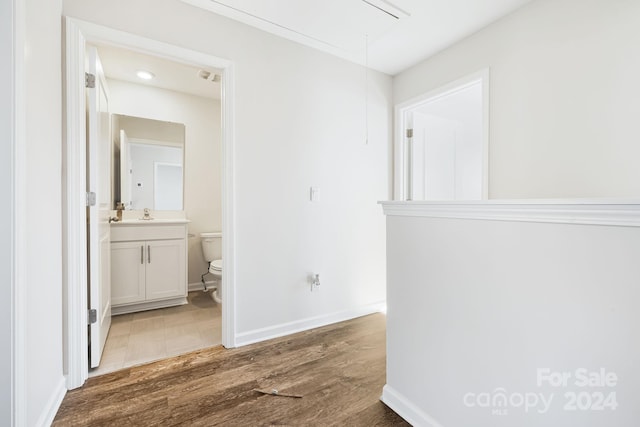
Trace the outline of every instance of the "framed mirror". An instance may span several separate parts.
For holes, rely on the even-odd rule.
[[[112,120],[114,141],[112,178],[113,198],[113,208],[115,209],[118,202],[123,202],[126,210],[140,210],[147,208],[154,210],[184,210],[184,146],[185,126],[181,124],[129,116],[114,114]]]

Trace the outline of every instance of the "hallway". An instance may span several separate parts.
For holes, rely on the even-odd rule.
[[[54,422],[53,426],[112,426],[182,425],[223,426],[293,425],[404,426],[408,424],[379,401],[385,378],[385,315],[377,314],[227,351],[221,347],[200,350],[181,356],[92,378],[80,389],[70,391],[65,398]],[[300,399],[259,394],[255,389],[272,390],[301,395]]]

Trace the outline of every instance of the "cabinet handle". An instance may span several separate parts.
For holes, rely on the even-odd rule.
[[[148,263],[151,263],[151,254],[150,245],[147,246]]]
[[[141,256],[140,260],[141,264],[144,264],[144,247],[145,246],[141,245]]]

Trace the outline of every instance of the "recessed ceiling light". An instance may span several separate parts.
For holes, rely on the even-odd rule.
[[[140,79],[147,80],[153,79],[155,76],[154,74],[148,71],[143,70],[139,70],[136,74]]]

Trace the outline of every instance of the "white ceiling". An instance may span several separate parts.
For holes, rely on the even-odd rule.
[[[221,71],[213,68],[206,69],[212,74],[207,81],[198,76],[200,68],[116,47],[100,45],[96,46],[107,78],[126,81],[138,84],[151,86],[219,100],[221,92],[220,82],[211,80],[214,74],[221,75]],[[142,80],[135,75],[139,69],[152,72],[156,76],[151,80]]]
[[[370,68],[394,75],[466,37],[527,3],[532,0],[268,0],[181,0],[187,3],[259,28],[263,30],[364,65],[368,63]]]
[[[312,47],[361,64],[368,63],[370,68],[393,75],[434,54],[532,0],[268,0],[181,0],[189,3]],[[111,78],[220,100],[221,89],[219,81],[204,80],[198,76],[200,68],[112,46],[97,46],[106,73]],[[155,74],[155,78],[146,82],[136,76],[137,70],[147,70]],[[221,74],[220,70],[208,69],[212,76]]]

